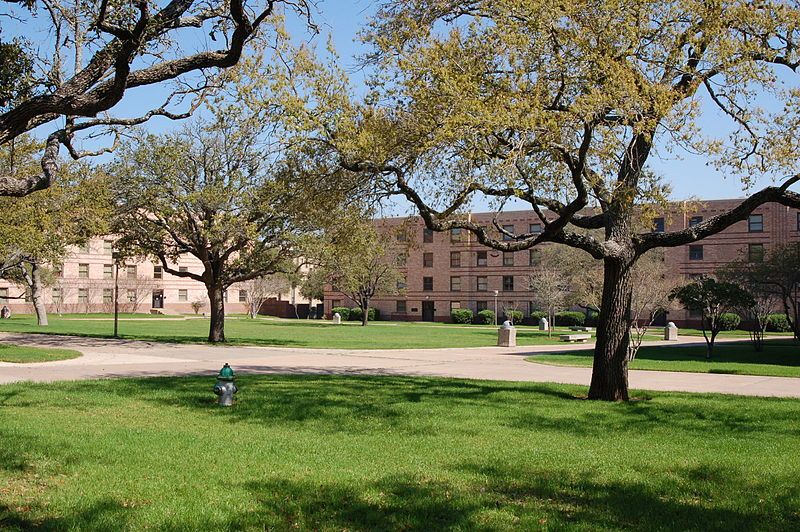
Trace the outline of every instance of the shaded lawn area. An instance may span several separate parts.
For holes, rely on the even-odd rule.
[[[369,349],[475,347],[496,345],[497,333],[493,326],[471,326],[394,322],[376,322],[364,327],[352,321],[335,327],[330,321],[304,320],[250,319],[242,317],[227,317],[225,323],[226,337],[229,343],[241,344],[321,348]],[[181,343],[201,343],[207,340],[209,323],[207,319],[170,320],[166,319],[120,321],[119,328],[121,338]],[[32,315],[17,315],[8,320],[0,320],[0,331],[57,334],[110,338],[113,333],[113,322],[105,319],[87,319],[77,320],[72,316],[51,316],[49,327],[39,327]],[[517,337],[518,345],[533,345],[559,342],[556,332],[552,338],[532,327],[519,327]]]
[[[706,346],[642,346],[631,366],[631,369],[710,373],[741,374],[772,376],[800,377],[800,345],[789,339],[773,339],[765,341],[764,352],[755,352],[750,341],[719,343],[715,344],[713,358],[706,361]],[[592,367],[593,351],[580,351],[534,355],[525,359],[532,362],[564,366],[577,366]]]
[[[68,349],[52,348],[40,348],[0,343],[0,362],[21,363],[46,362],[76,358],[82,356],[80,352]]]
[[[800,426],[797,400],[663,393],[646,394],[648,399],[627,404],[590,402],[574,398],[580,387],[424,378],[311,376],[241,376],[236,406],[230,409],[215,407],[211,378],[162,378],[0,386],[3,421],[0,428],[0,529],[233,529],[380,530],[497,529],[787,530],[800,528]]]

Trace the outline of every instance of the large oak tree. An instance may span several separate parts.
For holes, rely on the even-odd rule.
[[[341,165],[353,171],[370,173],[384,180],[389,190],[412,201],[429,228],[439,231],[466,228],[485,246],[512,253],[550,241],[576,247],[603,261],[604,282],[589,398],[620,401],[628,398],[627,366],[634,264],[650,249],[686,245],[724,230],[767,201],[800,208],[800,195],[789,188],[800,180],[798,169],[800,89],[798,82],[800,15],[797,2],[731,0],[718,2],[695,1],[529,0],[407,0],[385,2],[365,35],[373,50],[365,59],[376,68],[367,102],[345,110],[353,116],[351,125],[322,129],[321,140],[341,154]],[[652,163],[660,149],[702,153],[716,169],[751,186],[753,176],[772,178],[777,184],[753,192],[737,206],[683,230],[652,232],[653,213],[668,209],[669,177],[654,173]],[[508,203],[525,203],[540,216],[542,233],[481,227],[462,214],[476,197],[490,200],[500,211]]]

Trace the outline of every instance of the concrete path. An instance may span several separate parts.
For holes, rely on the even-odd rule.
[[[0,333],[0,342],[21,345],[63,347],[81,351],[85,356],[75,359],[55,362],[23,364],[0,363],[0,384],[21,381],[35,381],[42,382],[100,378],[203,374],[214,376],[224,362],[230,363],[239,374],[290,373],[437,376],[498,380],[565,383],[589,386],[591,368],[561,367],[525,362],[524,357],[538,353],[581,349],[574,344],[518,347],[514,348],[483,347],[478,348],[372,350],[318,349],[236,346],[183,345],[134,341],[10,333]],[[652,390],[723,393],[755,396],[800,397],[800,378],[771,377],[632,370],[629,375],[630,388]],[[704,341],[695,337],[684,337],[678,342],[647,342],[646,345],[699,345]]]

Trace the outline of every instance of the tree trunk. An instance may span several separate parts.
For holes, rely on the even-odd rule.
[[[368,322],[368,321],[369,299],[366,299],[362,308],[362,326],[366,326]]]
[[[41,272],[39,265],[34,262],[31,266],[31,296],[33,304],[37,317],[38,326],[48,326],[48,320],[46,308],[44,300]]]
[[[632,297],[632,282],[631,269],[634,262],[615,258],[605,258],[604,263],[604,285],[597,330],[597,336],[594,354],[592,378],[588,398],[612,401],[628,401],[628,385],[627,362],[630,339],[630,330],[628,321]]]
[[[224,288],[220,285],[212,285],[207,287],[207,291],[210,303],[210,329],[208,341],[214,343],[225,342],[224,327]]]

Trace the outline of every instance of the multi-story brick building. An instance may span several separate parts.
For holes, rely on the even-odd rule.
[[[403,227],[413,242],[402,270],[407,280],[402,295],[377,298],[372,302],[384,319],[401,320],[448,321],[453,308],[468,308],[476,312],[486,308],[493,310],[511,307],[520,310],[527,316],[535,309],[528,286],[528,276],[532,272],[536,251],[529,250],[513,253],[504,253],[483,247],[468,230],[439,233],[426,229],[420,218],[386,218],[379,221],[380,231],[389,231]],[[772,203],[760,207],[746,220],[739,222],[722,232],[695,244],[665,249],[665,261],[670,269],[687,278],[715,272],[720,267],[744,254],[756,260],[776,244],[800,241],[800,211]],[[741,200],[708,200],[695,204],[678,203],[671,212],[655,220],[654,231],[673,231],[682,229],[734,207]],[[470,214],[472,221],[491,228],[494,219],[510,233],[541,232],[541,223],[534,211],[514,211],[499,214],[491,213]],[[344,295],[328,289],[325,295],[325,312],[329,315],[334,306],[353,306]],[[668,318],[680,325],[691,319],[685,310],[671,312]]]
[[[92,239],[84,246],[71,248],[67,257],[45,290],[45,301],[49,311],[72,313],[93,312],[112,312],[114,307],[113,291],[115,284],[116,267],[112,258],[113,238],[98,237]],[[210,311],[205,285],[192,279],[174,276],[164,271],[161,265],[147,260],[129,260],[119,266],[119,303],[121,312],[160,312],[172,314],[193,313],[192,303],[198,302],[201,313]],[[0,279],[0,305],[7,305],[13,313],[32,313],[32,304],[25,298],[26,288]],[[246,313],[248,308],[248,287],[244,284],[230,286],[225,295],[225,313]],[[278,294],[261,309],[268,308],[271,314],[285,314],[289,304],[309,304],[297,295],[297,288],[287,288],[287,293]],[[202,271],[202,264],[197,258],[184,254],[172,267],[176,269],[198,273]]]

